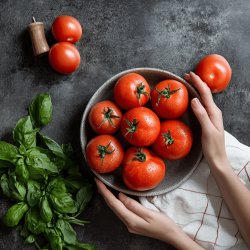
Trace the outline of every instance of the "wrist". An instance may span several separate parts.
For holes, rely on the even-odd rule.
[[[230,164],[228,159],[226,153],[224,154],[223,155],[219,157],[215,157],[209,160],[208,163],[212,171],[213,170],[224,171],[226,169],[230,168]]]
[[[176,227],[173,231],[173,236],[171,242],[169,239],[168,243],[169,243],[177,249],[193,250],[197,250],[204,249],[200,246],[185,233],[182,229],[177,226]]]

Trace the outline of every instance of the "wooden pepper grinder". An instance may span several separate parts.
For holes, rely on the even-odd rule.
[[[32,43],[33,50],[34,56],[40,56],[44,55],[49,52],[50,49],[47,42],[44,31],[44,24],[41,22],[36,22],[35,18],[33,16],[33,22],[28,25],[28,28]]]

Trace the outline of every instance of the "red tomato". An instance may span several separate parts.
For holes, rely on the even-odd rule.
[[[181,83],[175,80],[164,80],[156,85],[154,89],[151,93],[151,102],[153,110],[162,118],[170,119],[174,119],[179,117],[187,110],[188,104],[188,92],[186,87]]]
[[[148,102],[150,95],[150,88],[148,83],[144,77],[136,73],[130,73],[121,77],[117,82],[114,88],[114,98],[116,103],[123,109],[128,110],[135,107],[143,106]]]
[[[132,145],[142,147],[151,145],[156,139],[159,134],[160,130],[160,121],[156,114],[151,110],[147,108],[143,107],[138,107],[130,110],[125,113],[122,119],[121,128],[122,134],[127,141]]]
[[[96,137],[95,136],[92,140],[91,139],[87,145],[86,150],[86,155],[87,161],[90,167],[95,171],[99,173],[108,173],[112,171],[113,171],[119,167],[123,159],[124,153],[124,151],[119,141],[114,137],[110,135],[100,135]]]
[[[212,55],[205,56],[198,64],[195,70],[195,73],[208,85],[211,90],[211,92],[215,93],[223,91],[228,85],[231,79],[232,74],[232,70],[227,60],[223,57],[219,55],[215,54],[210,54]]]
[[[122,174],[124,183],[132,190],[143,191],[155,188],[164,179],[165,173],[165,164],[161,158],[157,156],[150,150],[146,148],[138,148],[132,147],[127,150],[124,156],[123,164],[123,170]]]
[[[66,42],[59,42],[51,47],[49,54],[49,61],[52,68],[56,71],[63,74],[69,74],[73,72],[79,67],[80,61],[80,55],[78,51],[74,45],[70,43]]]
[[[69,42],[74,43],[80,40],[82,33],[82,29],[81,25],[77,19],[71,16],[58,16],[54,21],[52,25],[52,33],[55,39],[59,42]]]
[[[185,124],[181,121],[177,120],[170,120],[161,123],[161,128],[160,133],[153,145],[153,148],[156,153],[162,157],[166,159],[173,160],[179,159],[185,157],[190,151],[192,146],[193,140],[192,132],[190,128]]]
[[[107,100],[103,101],[95,104],[91,109],[89,115],[89,122],[92,128],[96,133],[101,134],[112,134],[116,132],[119,128],[121,123],[122,116],[122,112],[121,111],[116,104],[111,101]]]

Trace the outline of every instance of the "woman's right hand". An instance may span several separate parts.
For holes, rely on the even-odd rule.
[[[201,103],[198,98],[191,99],[191,105],[192,109],[198,120],[201,126],[202,130],[202,142],[203,152],[206,159],[211,167],[228,166],[228,161],[225,148],[224,139],[224,130],[222,114],[221,110],[217,107],[213,99],[212,94],[207,84],[202,81],[199,76],[192,72],[188,73],[190,74],[185,74],[185,79],[193,85],[197,89],[200,94],[201,98]]]

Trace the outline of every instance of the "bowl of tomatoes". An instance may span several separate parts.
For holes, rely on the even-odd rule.
[[[190,84],[180,77],[170,72],[164,70],[151,68],[137,68],[124,71],[110,78],[96,91],[89,101],[83,113],[80,130],[80,139],[83,156],[94,175],[111,188],[124,193],[137,196],[152,196],[168,192],[176,188],[189,178],[196,168],[202,157],[201,134],[201,128],[198,121],[192,111],[190,105],[190,100],[195,97],[200,98],[198,93]]]

